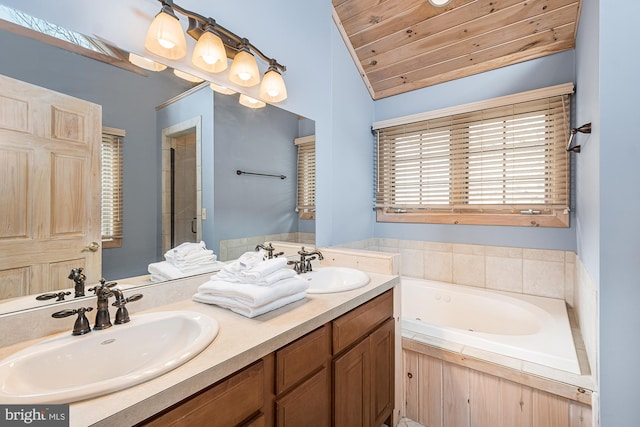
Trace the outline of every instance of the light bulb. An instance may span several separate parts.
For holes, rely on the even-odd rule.
[[[133,64],[144,69],[157,72],[162,71],[167,68],[166,65],[161,64],[152,60],[139,55],[133,53],[129,53],[129,61]]]
[[[265,74],[262,81],[259,94],[261,99],[268,102],[279,102],[285,100],[287,97],[286,87],[283,79],[280,73],[274,69],[269,69]]]
[[[242,50],[237,53],[231,65],[229,75],[229,80],[234,83],[244,87],[249,87],[254,86],[260,82],[260,73],[255,59],[253,55],[245,50]]]
[[[236,93],[236,92],[230,89],[216,84],[211,82],[210,84],[210,88],[215,91],[222,94],[227,95],[231,95]]]
[[[198,40],[194,49],[192,57],[192,61],[195,66],[209,72],[215,73],[223,71],[227,68],[227,58],[225,48],[223,42],[217,35],[210,31],[205,31]]]
[[[145,41],[145,48],[151,52],[162,57],[173,60],[180,59],[186,55],[187,50],[186,41],[182,27],[170,8],[164,9],[157,14],[149,27]]]
[[[248,96],[241,94],[239,98],[239,103],[247,107],[256,109],[258,108],[262,108],[266,106],[265,102],[260,101]]]

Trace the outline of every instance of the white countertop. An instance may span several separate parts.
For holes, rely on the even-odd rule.
[[[384,292],[399,283],[399,276],[369,273],[371,279],[368,285],[358,289],[341,293],[309,295],[304,299],[252,319],[247,318],[216,306],[197,303],[188,298],[170,304],[157,307],[146,311],[191,310],[216,318],[220,326],[219,334],[205,350],[187,363],[159,377],[124,390],[70,405],[70,426],[126,426],[135,424],[155,414],[229,375]],[[0,349],[0,358],[22,349],[34,341],[27,341]],[[88,360],[86,364],[77,369],[100,369]],[[131,306],[131,321],[135,322],[136,310]]]

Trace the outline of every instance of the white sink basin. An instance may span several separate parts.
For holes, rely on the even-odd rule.
[[[319,267],[308,273],[301,274],[300,277],[309,281],[310,285],[309,289],[307,289],[307,293],[313,294],[324,293],[331,293],[347,291],[359,288],[369,283],[369,276],[365,273],[359,270],[345,267]]]
[[[219,328],[216,320],[198,313],[189,311],[173,311],[132,315],[129,323],[79,336],[72,336],[70,332],[59,334],[22,350],[0,361],[0,402],[7,404],[25,404],[68,403],[120,390],[143,382],[165,373],[185,363],[206,348],[217,335]]]

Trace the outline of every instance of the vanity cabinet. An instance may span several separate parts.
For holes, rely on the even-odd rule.
[[[141,426],[228,426],[259,427],[266,426],[289,427],[343,427],[379,427],[385,422],[390,423],[394,399],[394,338],[393,295],[390,290],[268,355],[251,365],[138,425]]]
[[[333,389],[334,409],[333,417],[334,425],[339,427],[366,426],[380,426],[390,419],[393,410],[394,396],[394,336],[393,301],[392,292],[389,291],[333,321]]]

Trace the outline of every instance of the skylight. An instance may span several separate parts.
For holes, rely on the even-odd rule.
[[[102,54],[118,59],[121,58],[106,45],[98,40],[68,29],[64,28],[52,23],[6,6],[0,4],[0,18],[13,23],[32,30],[84,48]]]

